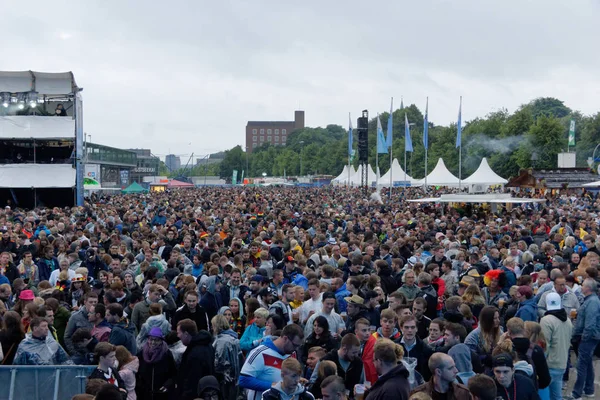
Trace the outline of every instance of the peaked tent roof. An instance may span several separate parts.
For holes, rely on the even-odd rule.
[[[122,193],[128,194],[129,193],[143,193],[148,191],[148,190],[144,188],[136,182],[134,182],[126,188],[122,190]]]
[[[427,186],[459,186],[459,179],[450,172],[447,168],[442,158],[439,158],[438,162],[436,166],[427,177]],[[415,182],[416,185],[425,185],[425,179],[422,179]]]
[[[194,184],[180,181],[174,179],[170,181],[167,186],[169,188],[179,188],[190,187],[194,187]]]
[[[382,177],[379,178],[379,184],[384,186],[389,185],[390,179],[390,173],[391,173],[393,181],[405,181],[405,172],[400,165],[397,159],[393,159],[392,166]],[[413,181],[413,178],[406,174],[406,181]]]
[[[508,183],[508,181],[495,173],[491,168],[488,163],[486,158],[484,157],[481,162],[477,170],[471,175],[467,178],[462,181],[462,183],[471,184],[482,184],[489,185],[504,184]]]
[[[359,166],[355,174],[351,176],[350,180],[350,184],[355,186],[361,184],[362,170],[362,165],[359,165]],[[367,183],[370,187],[372,183],[376,181],[376,175],[371,166],[367,164]]]
[[[342,173],[339,175],[331,181],[339,182],[344,180],[344,177],[346,181],[348,178],[348,166],[346,165],[345,164]],[[351,170],[351,174],[352,176],[352,172]]]

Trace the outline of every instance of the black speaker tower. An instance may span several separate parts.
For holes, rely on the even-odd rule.
[[[358,118],[357,122],[358,138],[358,148],[359,164],[359,168],[361,168],[361,186],[365,194],[368,192],[368,146],[368,110],[362,110],[362,116]]]

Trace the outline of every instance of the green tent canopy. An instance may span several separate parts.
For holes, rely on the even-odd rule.
[[[133,182],[131,185],[121,191],[121,192],[125,194],[134,193],[144,193],[148,191],[148,190],[144,188],[136,182]]]
[[[84,185],[96,186],[100,186],[100,183],[96,180],[92,178],[88,177],[84,177]]]

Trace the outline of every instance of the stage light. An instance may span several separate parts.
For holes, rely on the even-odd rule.
[[[11,100],[11,96],[10,93],[6,92],[2,92],[4,93],[0,93],[0,98],[2,102],[2,106],[5,108],[8,108],[10,104]]]
[[[34,108],[37,106],[38,95],[37,92],[33,91],[32,91],[28,93],[27,96],[29,107]]]

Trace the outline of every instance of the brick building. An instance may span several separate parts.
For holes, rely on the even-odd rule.
[[[251,153],[256,148],[266,143],[269,143],[276,146],[279,145],[286,145],[288,136],[295,130],[305,128],[305,118],[304,111],[299,110],[294,112],[294,121],[248,121],[246,128],[246,149]]]

